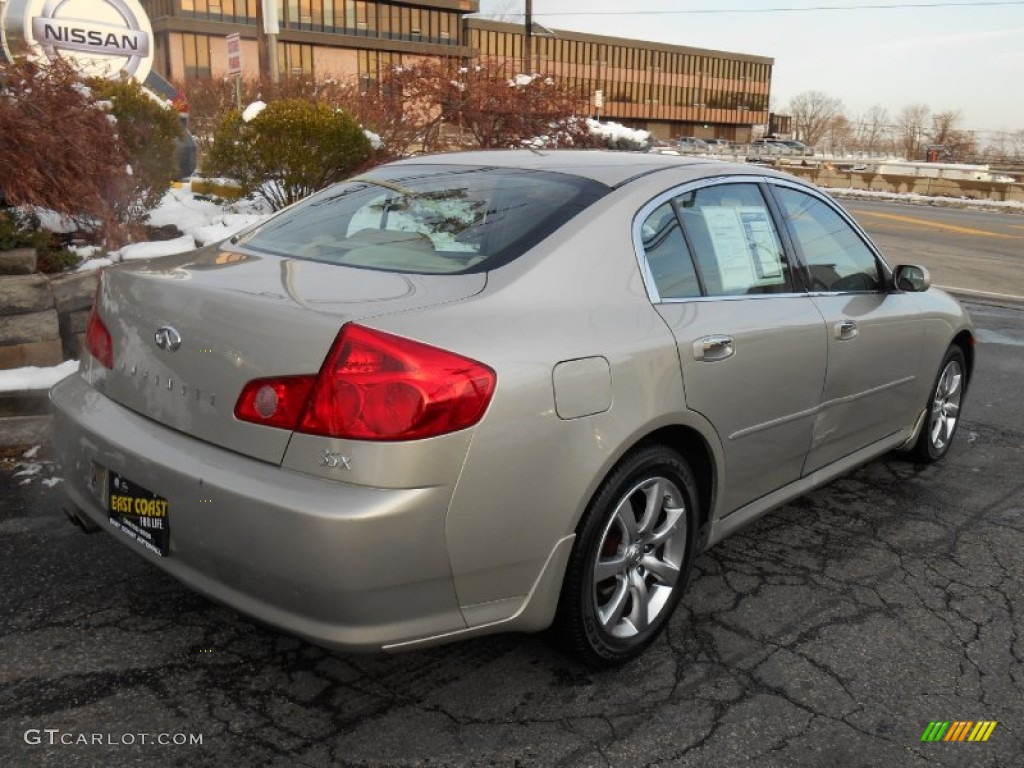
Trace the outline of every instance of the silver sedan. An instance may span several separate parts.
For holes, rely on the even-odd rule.
[[[320,644],[342,650],[397,651],[493,632],[543,630],[593,664],[619,663],[643,651],[669,622],[698,554],[770,509],[891,450],[928,463],[947,453],[975,358],[970,320],[956,301],[934,288],[920,266],[890,267],[844,209],[810,185],[764,168],[649,154],[513,151],[427,156],[385,165],[310,197],[231,241],[186,255],[109,268],[102,275],[81,371],[51,390],[70,513],[85,529],[105,528],[133,551],[205,595]]]

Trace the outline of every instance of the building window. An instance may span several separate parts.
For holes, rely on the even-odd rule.
[[[180,0],[181,15],[189,17],[219,21],[245,23],[254,23],[256,16],[256,0]],[[163,15],[174,15],[172,4],[167,0],[161,0],[157,2],[143,2],[144,7],[152,17]],[[283,13],[283,6],[284,0],[278,0],[279,15]]]
[[[293,43],[278,44],[278,61],[279,71],[286,76],[311,76],[313,72],[313,46],[309,45]]]
[[[183,50],[183,58],[186,79],[211,76],[209,37],[205,35],[199,35],[187,33],[181,35]]]

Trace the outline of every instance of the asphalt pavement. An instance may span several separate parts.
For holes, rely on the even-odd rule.
[[[58,473],[43,448],[36,456],[7,458],[0,478],[0,766],[549,766],[986,766],[1011,768],[1024,762],[1024,419],[1019,398],[1024,374],[1024,312],[976,304],[969,306],[979,327],[978,362],[957,442],[942,463],[924,467],[888,456],[773,512],[698,558],[691,586],[666,634],[642,658],[619,669],[595,673],[554,650],[539,636],[497,636],[404,655],[351,656],[323,650],[254,622],[186,590],[105,533],[85,536],[63,518]],[[934,723],[995,723],[987,741],[921,741]]]

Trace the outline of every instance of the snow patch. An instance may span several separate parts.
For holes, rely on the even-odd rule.
[[[81,262],[75,269],[76,272],[94,271],[113,264],[114,263],[112,259],[105,257],[98,258],[92,258]]]
[[[242,114],[242,120],[247,123],[250,122],[258,116],[267,106],[265,102],[257,100],[253,102],[246,107]]]
[[[5,370],[0,370],[0,391],[17,391],[49,389],[55,383],[78,370],[80,361],[71,360],[52,367],[36,367],[32,366]]]
[[[225,214],[216,218],[207,225],[193,229],[191,235],[198,246],[203,246],[221,242],[254,225],[263,220],[266,216],[254,214]]]
[[[632,129],[615,122],[600,122],[587,118],[587,125],[591,134],[612,142],[622,140],[644,144],[650,140],[650,133],[645,130]]]
[[[196,249],[196,242],[192,235],[184,235],[173,240],[144,242],[128,245],[117,251],[110,254],[122,261],[146,259],[183,253]]]

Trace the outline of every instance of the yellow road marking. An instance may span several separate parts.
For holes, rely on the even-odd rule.
[[[933,228],[963,234],[1008,239],[1024,239],[1024,236],[993,232],[941,223],[928,221],[911,217],[867,211],[858,211],[856,216],[872,216],[884,219],[908,223],[925,228]]]

